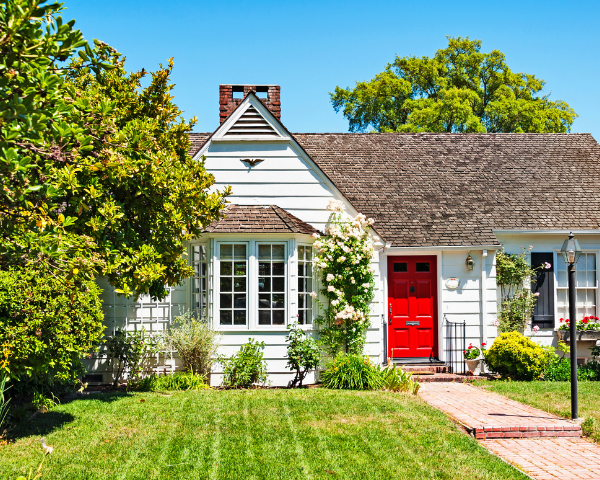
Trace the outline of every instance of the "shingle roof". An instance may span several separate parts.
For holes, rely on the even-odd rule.
[[[208,133],[189,133],[190,145],[189,155],[193,156],[197,153],[206,141],[210,138],[212,134]]]
[[[600,147],[590,134],[488,134],[385,133],[381,134],[294,134],[295,139],[354,206],[357,210],[374,219],[377,231],[394,246],[422,246],[485,245],[498,244],[493,229],[600,229]]]
[[[229,204],[225,210],[225,218],[213,223],[206,228],[206,232],[223,233],[294,233],[307,234],[320,233],[315,228],[299,219],[288,212],[275,205],[263,206],[249,205],[237,205]]]

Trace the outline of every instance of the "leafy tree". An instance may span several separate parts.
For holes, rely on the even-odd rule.
[[[490,132],[494,133],[525,132],[568,132],[577,114],[565,101],[551,101],[548,95],[539,95],[547,82],[529,74],[512,72],[506,63],[504,54],[496,49],[488,53],[481,53],[481,41],[458,37],[448,37],[448,47],[437,51],[433,57],[398,57],[379,74],[369,81],[357,82],[354,89],[336,87],[335,92],[329,94],[336,113],[341,110],[349,122],[350,132],[365,131],[370,127],[380,132]]]
[[[0,5],[0,253],[1,264],[45,263],[64,275],[104,275],[126,295],[148,293],[155,297],[164,297],[167,286],[180,282],[192,273],[183,256],[185,241],[200,234],[206,225],[218,218],[229,190],[208,192],[215,179],[205,171],[203,162],[193,162],[188,153],[189,143],[188,134],[196,119],[186,122],[180,117],[181,111],[173,104],[169,79],[173,63],[154,72],[149,87],[142,88],[140,82],[147,72],[126,73],[122,56],[104,43],[96,41],[93,49],[73,27],[74,21],[64,23],[59,15],[63,4],[46,4],[45,0],[8,0]]]
[[[94,348],[104,329],[102,307],[99,295],[101,291],[93,280],[76,279],[68,281],[54,275],[51,270],[34,265],[0,271],[0,377],[6,376],[14,380],[29,381],[40,384],[52,384],[55,378],[61,380],[72,380],[80,371],[80,360]]]

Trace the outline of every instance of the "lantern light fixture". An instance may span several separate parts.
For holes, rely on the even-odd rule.
[[[466,266],[468,271],[470,271],[474,270],[474,267],[475,263],[469,252],[467,259],[466,257]]]
[[[565,240],[561,249],[561,253],[563,258],[567,264],[572,265],[577,263],[579,259],[582,252],[578,242],[574,237],[574,234],[571,232],[568,239]]]

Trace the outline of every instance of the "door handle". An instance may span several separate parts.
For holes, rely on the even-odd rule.
[[[389,303],[389,316],[388,323],[391,324],[392,324],[392,303]]]

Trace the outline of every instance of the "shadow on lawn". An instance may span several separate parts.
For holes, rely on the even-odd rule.
[[[77,401],[98,401],[106,403],[111,403],[120,399],[130,397],[133,395],[131,393],[122,391],[115,391],[99,392],[93,391],[91,392],[87,392],[71,395],[65,398],[61,399],[61,404],[66,404],[71,403]]]
[[[24,420],[12,429],[7,432],[7,438],[10,440],[16,440],[20,438],[31,436],[45,436],[61,426],[74,420],[74,416],[68,413],[52,411],[44,413],[37,413],[25,420]]]

